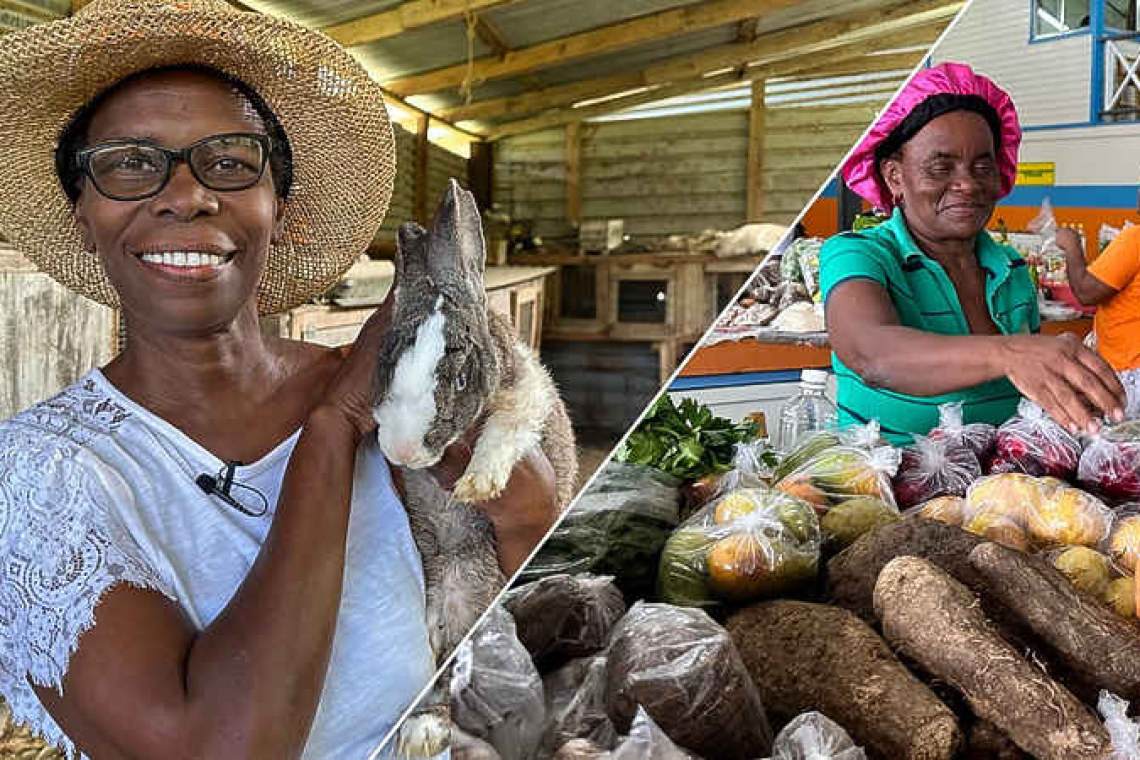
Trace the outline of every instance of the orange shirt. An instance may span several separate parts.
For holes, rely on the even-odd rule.
[[[1140,225],[1125,228],[1089,267],[1089,271],[1102,282],[1118,290],[1117,294],[1098,306],[1094,325],[1100,354],[1118,371],[1140,369]]]

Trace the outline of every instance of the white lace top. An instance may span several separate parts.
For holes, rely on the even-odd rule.
[[[216,474],[224,464],[175,428],[122,395],[96,370],[53,398],[0,424],[0,694],[9,702],[15,718],[74,755],[75,748],[44,708],[27,682],[59,688],[80,635],[93,624],[95,607],[105,590],[121,582],[155,590],[180,603],[197,627],[207,626],[224,607],[250,567],[268,531],[286,465],[299,431],[258,462],[237,469],[235,481],[258,488],[268,499],[270,510],[264,517],[249,517],[202,491],[194,482],[200,473]],[[376,446],[364,444],[357,455],[342,601],[325,685],[304,758],[366,758],[433,673],[425,621],[422,568],[404,512],[392,485],[387,464]]]

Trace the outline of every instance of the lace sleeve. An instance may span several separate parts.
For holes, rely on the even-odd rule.
[[[81,634],[94,624],[94,610],[103,594],[115,584],[126,583],[159,591],[173,598],[168,584],[144,562],[132,539],[109,518],[99,480],[81,460],[81,448],[67,438],[10,423],[0,426],[0,694],[10,705],[14,718],[75,757],[75,748],[40,703],[28,681],[62,690],[62,681]]]

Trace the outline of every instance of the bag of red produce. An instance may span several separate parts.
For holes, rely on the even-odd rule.
[[[1079,460],[1078,479],[1080,484],[1113,502],[1140,501],[1140,420],[1132,420],[1103,430],[1091,438]]]
[[[915,436],[913,445],[902,449],[898,470],[892,480],[896,500],[900,508],[909,508],[939,496],[964,496],[972,483],[982,476],[981,465],[973,450],[962,443],[949,438],[938,439],[931,437]]]
[[[961,401],[939,405],[939,425],[931,430],[928,437],[937,440],[945,439],[959,445],[968,447],[975,455],[980,462],[985,462],[992,454],[996,442],[997,426],[982,422],[964,423],[964,406]]]
[[[1035,476],[1049,476],[1067,480],[1076,475],[1082,450],[1079,441],[1035,403],[1023,399],[1018,406],[1018,414],[998,428],[994,455],[988,463],[987,472],[994,473],[1019,472]]]

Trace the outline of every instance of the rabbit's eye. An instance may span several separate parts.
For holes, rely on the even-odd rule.
[[[453,381],[453,386],[456,391],[461,391],[465,390],[467,384],[467,380],[466,373],[462,373],[456,377]]]

